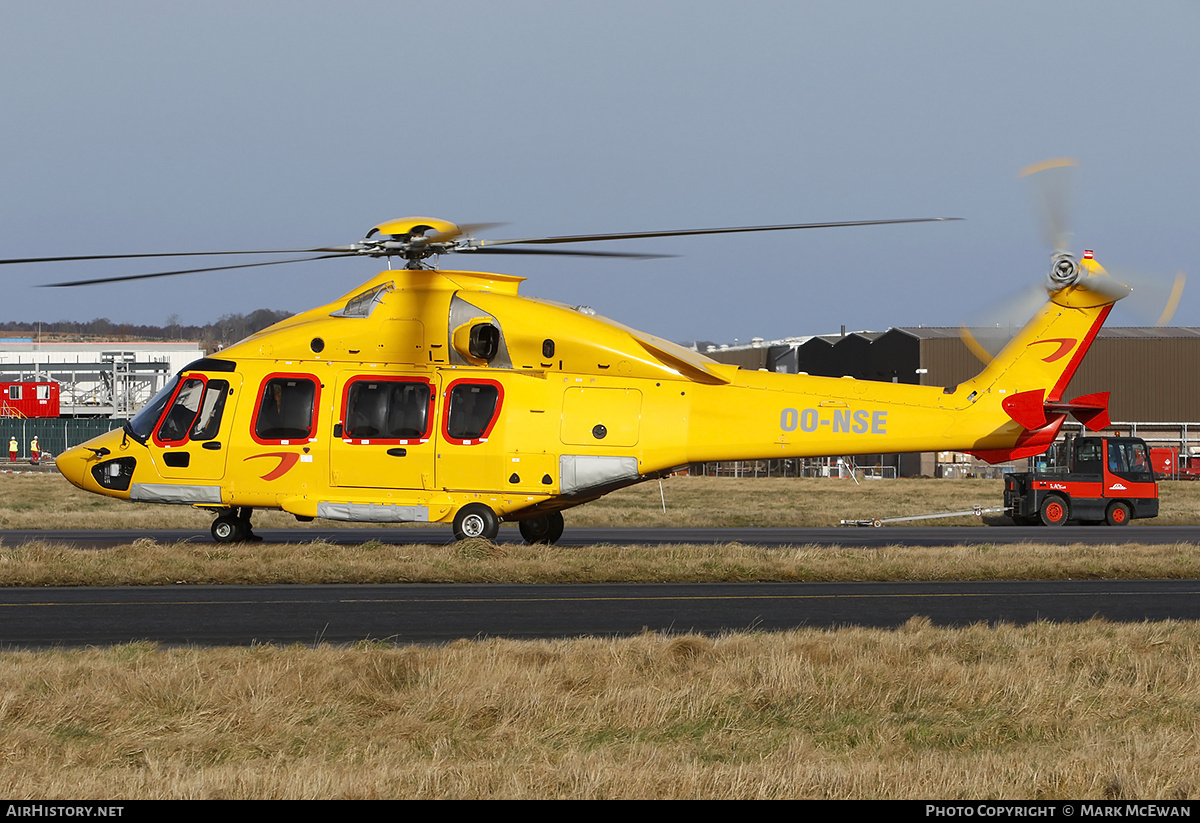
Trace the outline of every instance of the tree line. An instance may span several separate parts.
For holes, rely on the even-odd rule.
[[[36,337],[40,334],[42,339],[121,340],[178,341],[199,343],[207,352],[225,347],[290,316],[291,312],[259,309],[248,314],[233,313],[224,315],[214,322],[203,325],[184,325],[178,322],[178,315],[171,315],[164,326],[115,323],[106,318],[99,318],[89,321],[26,322],[20,321],[0,323],[0,337]]]

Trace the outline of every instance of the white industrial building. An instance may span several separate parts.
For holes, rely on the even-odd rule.
[[[196,343],[174,343],[141,341],[39,342],[26,339],[0,338],[0,379],[9,381],[52,380],[61,384],[60,405],[62,416],[114,417],[123,418],[134,415],[177,371],[205,355]]]

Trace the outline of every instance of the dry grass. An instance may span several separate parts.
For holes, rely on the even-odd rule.
[[[1194,798],[1200,789],[1200,757],[1196,744],[1200,713],[1200,627],[1194,624],[981,626],[943,630],[918,617],[898,631],[849,629],[719,637],[645,635],[621,640],[457,642],[446,647],[258,648],[204,651],[136,645],[74,653],[7,653],[0,676],[0,795],[13,799],[60,798],[1029,798]]]
[[[663,481],[662,492],[655,481],[619,491],[566,513],[568,527],[641,526],[750,526],[819,527],[836,526],[841,519],[861,519],[969,509],[974,505],[1002,506],[1002,481],[905,479],[864,481],[861,485],[839,479],[671,477]],[[81,492],[56,474],[0,475],[0,529],[173,528],[208,529],[213,516],[186,506],[134,504]],[[1200,481],[1160,483],[1162,515],[1153,522],[1164,525],[1200,524]],[[304,526],[282,512],[255,512],[255,525],[264,528],[294,528]],[[969,517],[918,522],[911,525],[981,525],[979,518]],[[327,528],[338,524],[320,520],[316,525]]]
[[[221,545],[210,542],[163,544],[145,538],[130,544],[100,551],[39,542],[7,547],[0,540],[0,586],[78,586],[216,584],[513,582],[518,583],[826,581],[1054,579],[1200,579],[1200,553],[1193,544],[1155,545],[1076,544],[1061,546],[1035,544],[934,547],[836,548],[817,546],[767,548],[737,544],[706,545],[542,547],[469,541],[439,545],[388,545],[373,541],[351,547],[326,543]]]

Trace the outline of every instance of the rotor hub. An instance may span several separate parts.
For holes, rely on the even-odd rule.
[[[455,246],[455,239],[463,233],[456,224],[434,218],[410,217],[385,222],[373,227],[361,241],[352,245],[349,249],[358,254],[373,257],[403,257],[407,262],[407,268],[415,269],[424,267],[422,260],[446,252]]]
[[[1048,275],[1048,285],[1051,290],[1057,290],[1075,284],[1080,278],[1080,267],[1078,262],[1070,253],[1059,253],[1053,256],[1051,268]]]

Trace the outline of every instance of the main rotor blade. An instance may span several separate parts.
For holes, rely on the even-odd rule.
[[[537,255],[622,258],[637,259],[652,259],[676,257],[678,255],[634,253],[569,250],[494,248],[493,248],[489,247],[466,247],[450,250],[456,252],[475,254]]]
[[[196,256],[230,255],[281,254],[291,254],[329,252],[348,252],[352,250],[352,246],[331,246],[318,248],[266,250],[218,251],[149,253],[69,256],[26,258],[0,259],[0,265],[51,262],[64,262],[94,260],[108,260]]]
[[[45,284],[38,286],[43,288],[58,287],[67,287],[146,279],[185,274],[227,270],[318,260],[356,256],[350,253],[339,253],[307,258],[297,258],[264,262],[161,272],[100,278]]]
[[[481,247],[518,244],[551,244],[682,236],[752,232],[860,226],[961,220],[963,218],[936,218],[901,219],[797,224],[744,227],[716,228],[605,234],[575,235],[535,238],[477,241]]]

